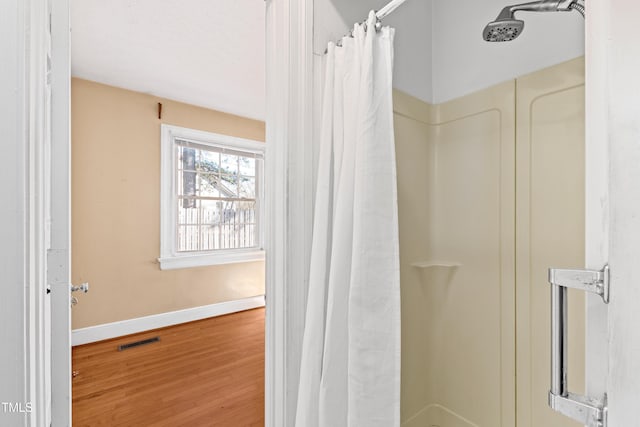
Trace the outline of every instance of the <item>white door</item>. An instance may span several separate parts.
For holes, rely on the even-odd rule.
[[[586,355],[587,395],[597,397],[607,395],[608,427],[639,426],[640,405],[640,285],[640,161],[640,50],[639,46],[640,30],[637,20],[640,15],[640,3],[621,0],[610,0],[606,2],[589,2],[587,6],[586,49],[586,132],[586,267],[598,268],[607,261],[610,266],[610,303],[605,305],[598,296],[589,296],[587,302],[587,336]]]
[[[71,426],[71,341],[70,318],[70,278],[71,274],[70,239],[70,190],[70,41],[69,0],[52,0],[51,15],[52,50],[51,59],[51,96],[52,112],[51,143],[50,218],[51,216],[47,280],[51,291],[51,364],[50,369],[52,394],[51,401],[51,427],[63,427]]]

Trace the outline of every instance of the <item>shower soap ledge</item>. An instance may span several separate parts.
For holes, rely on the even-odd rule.
[[[429,261],[422,261],[418,262],[411,263],[411,266],[424,269],[437,267],[444,268],[456,268],[461,266],[461,264],[456,262]]]

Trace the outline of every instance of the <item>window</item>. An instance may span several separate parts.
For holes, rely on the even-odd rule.
[[[162,157],[161,180],[161,255],[159,259],[161,270],[260,260],[264,259],[261,222],[262,216],[264,143],[206,132],[166,125],[162,125],[161,132]]]

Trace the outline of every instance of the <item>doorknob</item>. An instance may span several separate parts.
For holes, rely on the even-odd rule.
[[[549,393],[549,407],[589,427],[607,427],[607,408],[606,395],[601,400],[575,394],[568,391],[567,382],[567,355],[568,351],[567,338],[568,332],[567,299],[568,295],[567,289],[572,288],[594,293],[602,297],[604,304],[609,303],[609,267],[605,266],[602,270],[575,270],[549,269],[549,282],[551,286],[551,385]]]
[[[89,283],[85,282],[77,286],[71,285],[70,288],[71,292],[76,292],[80,291],[86,294],[89,290]],[[78,299],[75,297],[71,297],[70,303],[71,302],[72,307],[78,303]]]
[[[89,291],[89,283],[85,282],[77,286],[71,286],[71,292],[83,291],[81,292],[86,293]]]

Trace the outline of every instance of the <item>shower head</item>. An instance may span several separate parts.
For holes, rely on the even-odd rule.
[[[496,19],[485,26],[483,33],[483,37],[485,41],[494,42],[510,41],[518,37],[524,28],[524,21],[513,18],[508,19]]]
[[[490,42],[500,42],[513,40],[520,35],[524,27],[524,21],[515,19],[515,12],[520,11],[550,12],[578,10],[584,17],[584,6],[576,0],[542,0],[504,7],[495,20],[491,22],[484,28],[483,35],[484,40]]]

